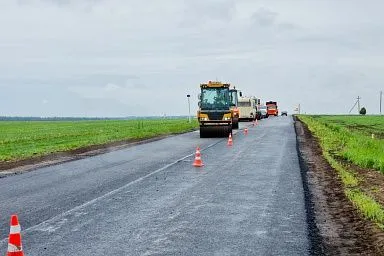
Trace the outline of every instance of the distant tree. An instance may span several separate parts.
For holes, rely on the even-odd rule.
[[[360,114],[362,115],[366,115],[366,108],[364,107],[363,106],[360,110]]]

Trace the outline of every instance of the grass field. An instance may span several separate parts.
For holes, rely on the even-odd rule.
[[[317,137],[322,148],[324,156],[331,165],[338,173],[344,185],[346,195],[366,218],[372,220],[384,229],[384,206],[376,201],[374,195],[369,192],[371,188],[362,187],[361,182],[364,178],[364,173],[359,175],[354,170],[351,164],[366,170],[366,172],[377,171],[384,174],[384,116],[317,116],[299,115],[299,119],[307,124],[310,131]],[[382,195],[380,195],[375,197],[382,202]],[[372,133],[376,135],[373,140]]]
[[[384,139],[384,116],[313,116],[311,117],[322,122],[322,123],[326,123],[333,124],[340,127],[344,127],[350,131],[354,132],[371,137],[371,133],[375,134],[375,138]]]
[[[380,171],[384,173],[384,116],[302,116],[305,122],[311,126],[322,139],[323,143],[329,152],[363,168],[372,168]],[[375,134],[375,139],[371,138],[372,133]]]
[[[198,123],[195,119],[191,124],[185,119],[153,119],[149,120],[122,120],[114,121],[110,120],[106,121],[53,121],[49,122],[43,121],[0,121],[0,161],[9,161],[26,159],[35,156],[41,156],[51,153],[71,150],[92,145],[97,145],[129,139],[142,139],[154,137],[160,135],[173,134],[188,131],[198,127]]]

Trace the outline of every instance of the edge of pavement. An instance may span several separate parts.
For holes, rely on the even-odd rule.
[[[0,178],[2,178],[35,170],[40,168],[52,166],[68,162],[82,159],[115,151],[131,147],[138,145],[145,144],[171,137],[187,133],[197,131],[194,129],[183,132],[171,134],[161,135],[149,138],[123,140],[101,144],[88,146],[66,151],[61,151],[41,156],[28,158],[26,159],[0,163]]]
[[[82,159],[107,153],[131,147],[138,145],[145,144],[176,136],[192,132],[198,131],[198,129],[194,129],[183,132],[155,136],[150,138],[138,139],[123,140],[96,145],[93,145],[71,150],[52,153],[46,155],[9,162],[0,163],[0,179],[10,176],[20,174],[42,168],[61,164]],[[237,131],[243,129],[238,129],[232,134],[236,135]]]
[[[322,149],[317,138],[311,133],[306,124],[301,121],[299,117],[294,116],[294,123],[297,139],[297,147],[305,194],[306,213],[307,213],[308,236],[310,240],[310,255],[384,255],[382,250],[383,238],[382,233],[377,231],[377,227],[364,218],[360,214],[350,200],[346,196],[343,184],[339,175],[324,157]]]
[[[313,199],[313,195],[309,186],[308,181],[308,177],[309,167],[303,156],[302,152],[300,148],[299,132],[299,128],[297,124],[299,121],[296,116],[293,116],[295,135],[296,133],[296,147],[299,163],[301,176],[303,185],[305,206],[308,231],[308,235],[310,244],[310,248],[309,249],[310,255],[325,255],[325,250],[322,238],[319,230],[316,223],[314,202]]]

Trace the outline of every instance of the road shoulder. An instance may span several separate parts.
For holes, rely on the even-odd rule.
[[[82,159],[119,150],[138,145],[152,142],[164,139],[169,137],[179,135],[187,132],[180,133],[170,134],[156,136],[151,138],[143,139],[135,139],[125,140],[97,145],[87,146],[72,150],[60,152],[51,153],[43,156],[33,157],[21,160],[5,162],[0,162],[0,178],[23,173],[45,167],[47,167],[68,162]]]
[[[383,255],[382,247],[383,243],[382,232],[374,225],[360,216],[353,205],[347,198],[344,192],[341,180],[335,171],[324,158],[320,147],[318,141],[314,138],[305,125],[295,118],[295,126],[298,144],[298,149],[307,200],[307,217],[311,233],[312,251],[312,255]]]

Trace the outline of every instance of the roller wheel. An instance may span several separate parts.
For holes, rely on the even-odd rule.
[[[202,127],[200,127],[200,138],[207,138],[208,137],[208,133],[206,129]]]
[[[227,128],[227,130],[225,134],[225,137],[228,137],[230,133],[231,135],[232,131],[232,126],[229,125]]]

